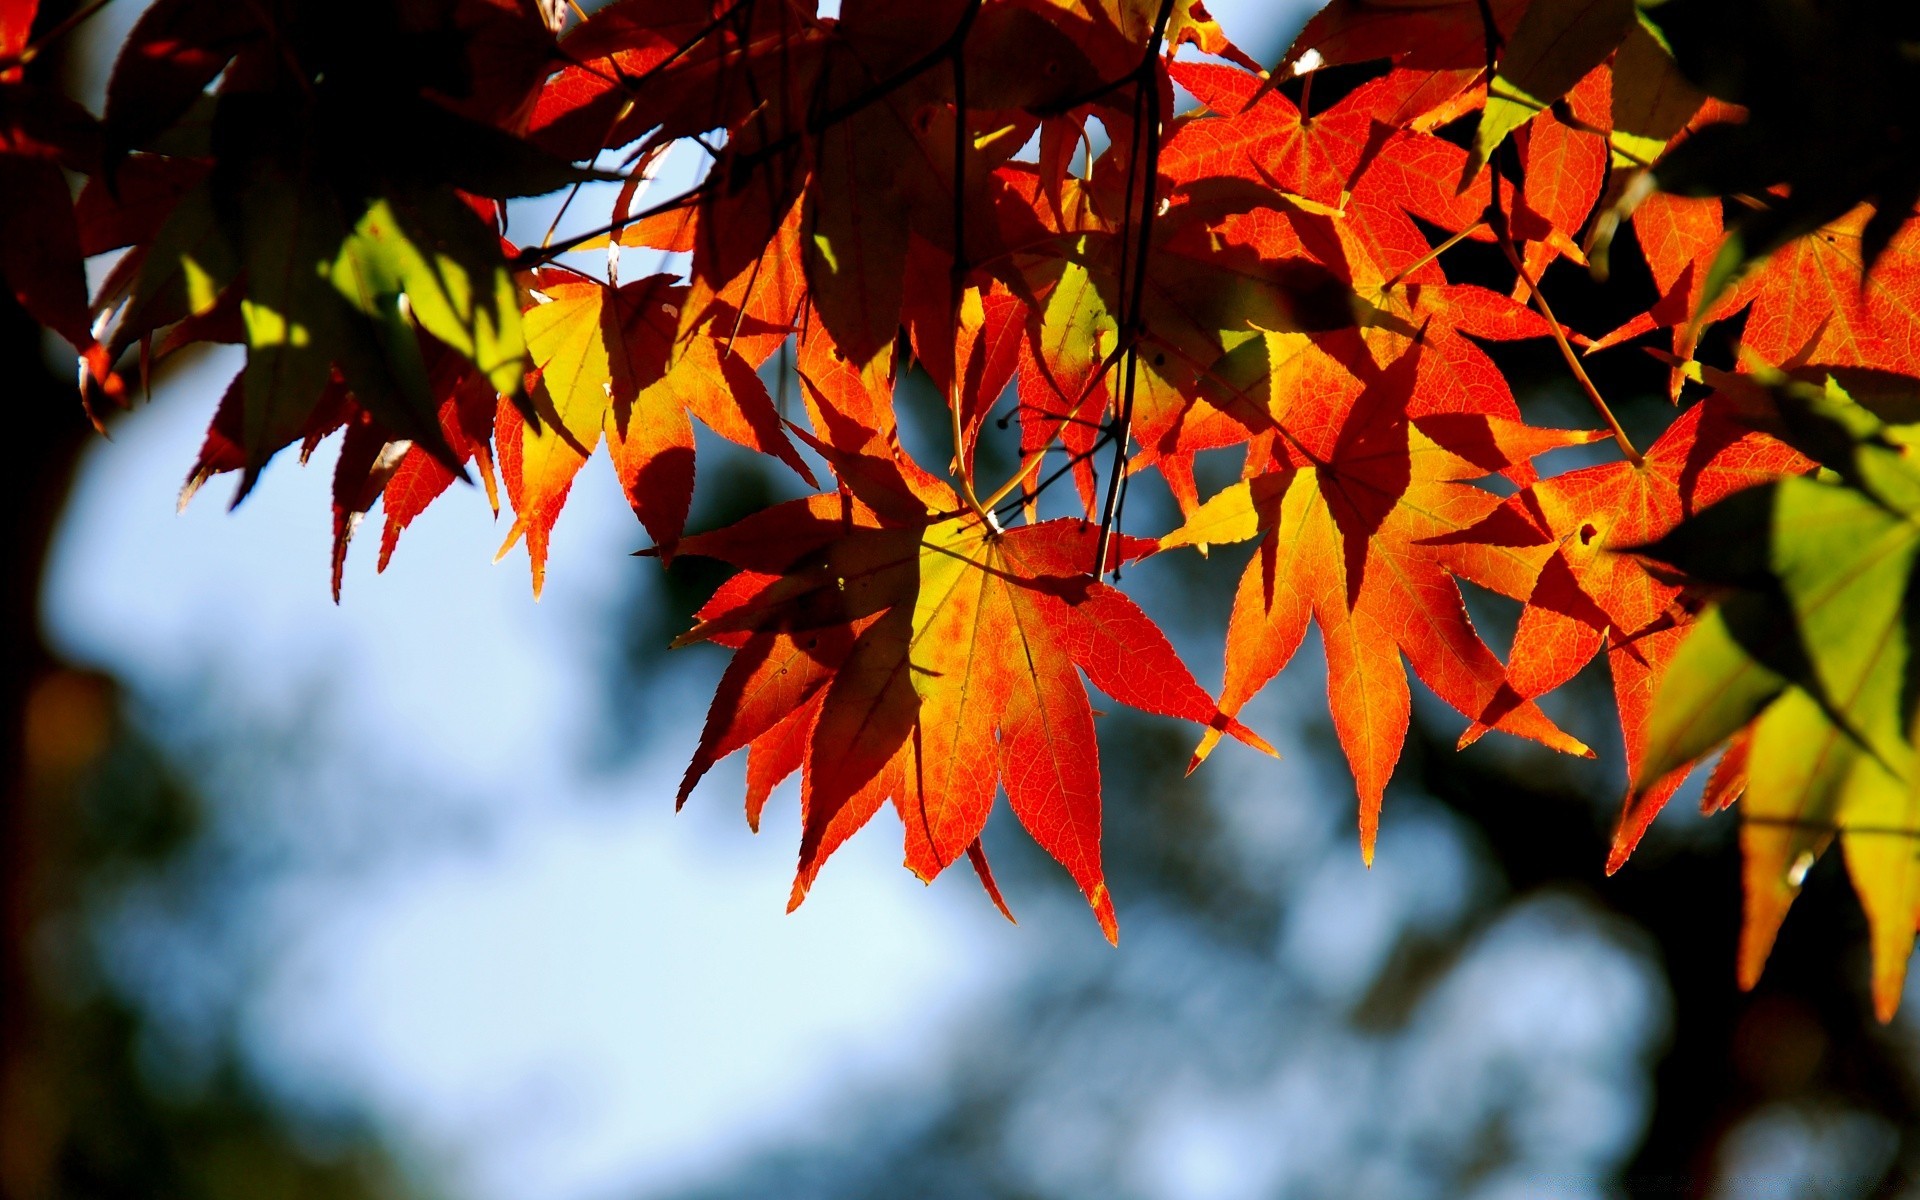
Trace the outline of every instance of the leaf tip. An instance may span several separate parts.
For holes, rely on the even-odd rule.
[[[1203,736],[1191,756],[1186,773],[1190,776],[1197,767],[1209,757],[1220,741],[1221,733],[1219,729],[1210,727]]]
[[[1369,795],[1363,791],[1359,817],[1359,833],[1361,854],[1364,866],[1370,869],[1373,864],[1376,848],[1380,814],[1383,797],[1380,790],[1375,790]]]
[[[1890,1024],[1897,1014],[1903,996],[1908,960],[1900,958],[1890,962],[1876,962],[1873,973],[1873,995],[1875,1014],[1881,1025]]]
[[[1622,844],[1617,834],[1614,842],[1610,849],[1604,872],[1606,876],[1611,877],[1623,868],[1631,854],[1633,846]]]
[[[994,878],[980,839],[976,837],[966,850],[966,855],[989,898],[1003,917],[1010,923],[1017,926],[1018,922],[1004,898]]]
[[[523,526],[517,521],[491,560],[495,565],[503,561],[519,540],[523,531]]]
[[[1118,943],[1117,919],[1109,890],[1103,881],[1096,884],[1088,896],[1089,902],[1100,924],[1103,933],[1110,944],[1117,947]]]
[[[1222,713],[1216,719],[1221,721],[1225,732],[1244,744],[1264,754],[1277,760],[1281,758],[1279,752],[1269,742],[1233,717]],[[1219,734],[1215,733],[1212,737],[1217,744]]]

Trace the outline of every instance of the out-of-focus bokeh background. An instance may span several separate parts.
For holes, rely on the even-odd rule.
[[[1556,716],[1603,753],[1587,764],[1492,739],[1455,755],[1460,721],[1427,696],[1389,800],[1375,868],[1358,861],[1351,786],[1332,740],[1315,642],[1246,715],[1283,748],[1279,764],[1231,748],[1183,779],[1192,730],[1117,712],[1102,719],[1108,857],[1124,938],[1109,949],[1070,883],[999,813],[986,838],[1020,926],[999,918],[964,871],[924,887],[905,871],[887,811],[835,858],[802,911],[785,915],[798,806],[790,783],[755,837],[740,817],[738,761],[714,773],[677,817],[671,796],[723,658],[707,649],[664,651],[713,577],[628,556],[644,543],[603,460],[588,466],[555,536],[545,599],[532,602],[521,552],[488,563],[503,533],[477,492],[447,496],[409,530],[384,576],[358,545],[338,608],[327,597],[329,446],[306,468],[278,460],[246,504],[227,513],[219,482],[176,516],[178,488],[234,360],[214,353],[171,365],[107,441],[87,433],[56,352],[0,299],[18,457],[6,467],[7,1078],[0,1169],[6,1197],[605,1199],[653,1197],[1497,1197],[1650,1195],[1831,1198],[1900,1195],[1920,1170],[1920,1003],[1883,1028],[1869,1014],[1862,921],[1834,862],[1817,868],[1756,993],[1732,982],[1739,899],[1735,815],[1699,819],[1681,796],[1619,877],[1600,874],[1621,780],[1601,667],[1560,696]],[[1220,632],[1243,553],[1149,561],[1125,579],[1204,679],[1218,681]],[[798,484],[714,442],[704,445],[695,527],[712,526]],[[1500,350],[1530,417],[1550,425],[1588,422],[1549,348]],[[1273,62],[1312,5],[1243,0],[1211,6],[1242,46]],[[1598,360],[1600,383],[1648,431],[1666,419],[1660,367],[1623,349]],[[92,97],[140,0],[117,0],[72,42],[60,70]],[[1570,324],[1609,329],[1621,305],[1564,266],[1547,283]],[[1140,490],[1127,513],[1148,532],[1171,524],[1165,500]],[[1471,597],[1496,648],[1512,609]],[[1635,278],[1631,246],[1616,249],[1616,276]],[[554,210],[523,214],[535,237]]]

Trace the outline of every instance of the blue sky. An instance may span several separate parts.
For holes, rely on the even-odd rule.
[[[657,569],[627,553],[642,542],[603,460],[587,470],[555,538],[545,599],[532,602],[523,556],[488,562],[501,535],[478,493],[449,495],[408,533],[385,577],[373,575],[371,536],[351,561],[342,606],[326,595],[327,453],[305,470],[277,461],[248,502],[228,514],[218,481],[177,516],[173,500],[230,363],[217,356],[174,375],[158,396],[91,451],[50,572],[46,606],[58,646],[77,660],[108,664],[165,704],[186,688],[218,720],[307,725],[337,755],[317,798],[295,789],[237,799],[290,807],[270,817],[295,847],[293,866],[256,896],[265,977],[243,1012],[253,1052],[286,1085],[365,1103],[485,1195],[525,1195],[524,1179],[551,1180],[553,1196],[691,1171],[746,1136],[790,1125],[809,1100],[864,1075],[924,1068],[946,1022],[1014,969],[1020,945],[960,877],[926,888],[898,867],[898,837],[877,826],[836,857],[815,897],[795,916],[783,913],[792,870],[792,796],[778,799],[757,839],[740,818],[738,769],[719,771],[677,819],[671,797],[705,699],[673,677],[656,700],[655,747],[613,776],[587,771],[622,573]],[[411,822],[478,831],[366,857],[337,850]],[[271,787],[247,772],[229,786]]]

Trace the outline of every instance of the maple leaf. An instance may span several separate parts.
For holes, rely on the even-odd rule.
[[[1740,982],[1752,987],[1809,866],[1838,835],[1870,926],[1875,1006],[1883,1022],[1897,1009],[1920,915],[1920,874],[1914,870],[1912,839],[1920,835],[1920,766],[1914,752],[1911,580],[1920,551],[1920,477],[1903,451],[1914,430],[1888,426],[1853,402],[1831,378],[1821,387],[1773,376],[1773,392],[1793,438],[1831,470],[1822,476],[1786,477],[1750,487],[1695,516],[1640,552],[1718,589],[1719,599],[1702,614],[1669,666],[1654,703],[1646,756],[1634,774],[1635,796],[1654,793],[1727,738],[1740,787],[1746,904],[1740,951]]]
[[[918,243],[951,263],[993,260],[1003,254],[994,220],[967,217],[990,207],[996,169],[1018,151],[1045,112],[1103,78],[1084,51],[1091,47],[1017,5],[988,8],[949,0],[931,11],[876,4],[851,7],[837,25],[821,70],[820,106],[830,111],[876,91],[883,96],[819,133],[812,174],[805,190],[803,260],[815,307],[844,352],[863,365],[892,345],[909,289],[906,277]],[[1095,27],[1124,38],[1141,23],[1137,5],[1119,4],[1116,11],[1094,5],[1088,15]],[[955,116],[962,78],[967,106],[963,128]],[[946,70],[923,69],[937,56],[947,58]],[[1140,41],[1129,40],[1127,57],[1138,58]],[[1012,62],[1001,57],[1008,47],[1019,47]]]
[[[1731,408],[1717,397],[1686,410],[1637,463],[1622,461],[1583,468],[1534,483],[1468,527],[1429,539],[1428,544],[1464,552],[1446,563],[1454,573],[1525,603],[1511,648],[1507,678],[1510,690],[1475,721],[1492,725],[1515,699],[1535,698],[1562,685],[1606,647],[1630,776],[1638,770],[1645,754],[1648,711],[1654,690],[1689,621],[1679,586],[1652,573],[1637,558],[1616,551],[1656,541],[1686,517],[1737,490],[1805,467],[1798,452],[1742,423]],[[1609,859],[1609,870],[1618,870],[1682,778],[1677,776],[1653,791],[1635,794],[1622,812]]]
[[[1750,291],[1753,300],[1742,341],[1744,349],[1775,365],[1865,367],[1920,377],[1920,306],[1912,299],[1920,277],[1920,222],[1909,220],[1895,229],[1870,273],[1864,238],[1876,212],[1865,205],[1778,250],[1741,291]]]
[[[1362,855],[1371,862],[1382,797],[1407,733],[1411,700],[1402,660],[1443,699],[1472,718],[1504,704],[1494,726],[1572,753],[1592,753],[1555,727],[1529,700],[1512,696],[1500,663],[1474,631],[1442,555],[1422,543],[1471,525],[1500,503],[1499,498],[1465,482],[1520,464],[1546,449],[1594,441],[1590,432],[1531,429],[1515,421],[1473,413],[1410,414],[1407,408],[1420,355],[1417,347],[1384,369],[1348,402],[1303,393],[1270,467],[1208,500],[1178,529],[1160,540],[1161,549],[1240,542],[1266,534],[1240,582],[1228,628],[1222,711],[1235,713],[1288,663],[1313,620],[1320,625],[1328,666],[1328,689],[1336,733],[1353,769],[1359,796]],[[1216,739],[1209,735],[1195,756],[1208,754]]]
[[[1152,253],[1140,293],[1133,432],[1152,462],[1168,455],[1240,442],[1271,425],[1262,400],[1250,400],[1239,364],[1262,349],[1266,330],[1308,334],[1348,330],[1379,315],[1295,238],[1237,237],[1234,222],[1221,213],[1243,207],[1239,197],[1200,191],[1173,197],[1150,230]],[[1029,451],[1058,435],[1076,455],[1092,445],[1106,395],[1105,374],[1122,349],[1121,315],[1128,305],[1121,274],[1134,239],[1103,219],[1092,187],[1067,188],[1062,230],[1039,221],[1040,229],[1008,240],[1049,244],[1054,252],[1021,258],[1015,292],[1031,296],[1037,318],[1020,370],[1023,447]],[[1036,188],[1033,176],[1001,172],[1010,190]],[[1257,210],[1249,217],[1272,217],[1269,210]]]
[[[1674,327],[1676,356],[1690,359],[1701,324],[1726,320],[1750,308],[1741,343],[1742,351],[1771,366],[1789,367],[1866,368],[1920,378],[1920,308],[1911,297],[1920,277],[1920,221],[1910,220],[1896,227],[1869,273],[1864,238],[1876,210],[1864,205],[1771,253],[1732,288],[1715,294],[1714,272],[1724,270],[1729,243],[1724,240],[1720,201],[1654,196],[1646,201],[1647,218],[1636,215],[1636,229],[1663,297],[1654,307],[1593,344],[1593,350],[1609,347],[1656,328]],[[1675,395],[1681,378],[1676,364]]]
[[[699,623],[678,641],[714,640],[734,649],[679,795],[682,801],[715,761],[750,745],[749,816],[756,822],[768,789],[796,768],[803,772],[801,858],[791,904],[799,905],[828,855],[890,799],[904,824],[908,867],[928,881],[976,843],[1000,783],[1023,826],[1072,875],[1111,940],[1118,931],[1099,856],[1100,792],[1092,713],[1079,674],[1112,698],[1142,710],[1212,725],[1270,753],[1264,742],[1216,708],[1145,614],[1121,593],[1087,575],[1099,534],[1087,521],[1057,520],[1003,530],[967,510],[944,488],[927,507],[904,481],[868,475],[861,485],[881,511],[846,493],[821,495],[777,506],[725,530],[687,538],[679,551],[719,559],[742,569],[699,614]],[[1145,547],[1134,542],[1114,549],[1129,556]]]
[[[1326,207],[1337,207],[1365,149],[1371,116],[1360,104],[1344,101],[1333,110],[1307,119],[1285,95],[1263,85],[1259,77],[1231,67],[1209,63],[1177,63],[1169,69],[1174,80],[1193,94],[1213,115],[1187,115],[1167,143],[1159,166],[1170,178],[1181,181],[1222,176],[1268,181],[1284,190]]]
[[[496,426],[501,471],[516,517],[499,554],[526,538],[536,596],[543,586],[548,538],[576,474],[604,438],[633,511],[669,557],[685,524],[694,484],[694,440],[690,414],[735,443],[778,457],[811,483],[812,475],[785,435],[764,385],[750,366],[710,337],[674,345],[685,289],[661,274],[616,287],[585,278],[565,278],[544,284],[545,301],[527,312],[528,340],[539,376],[533,399],[542,424],[528,425],[513,405],[502,404]]]
[[[1217,236],[1228,245],[1247,245],[1260,257],[1328,264],[1354,294],[1349,303],[1367,318],[1349,330],[1330,328],[1267,332],[1263,338],[1237,338],[1234,351],[1203,376],[1199,398],[1163,403],[1157,390],[1136,422],[1143,448],[1139,461],[1161,468],[1186,513],[1198,502],[1187,482],[1193,452],[1287,430],[1290,421],[1307,421],[1309,430],[1356,397],[1379,363],[1408,358],[1412,377],[1407,402],[1413,413],[1474,412],[1518,421],[1519,411],[1501,371],[1472,338],[1505,340],[1544,336],[1550,328],[1538,315],[1509,298],[1475,286],[1449,284],[1406,208],[1383,200],[1370,170],[1355,187],[1344,216],[1281,209],[1233,215],[1221,223]],[[1408,135],[1408,155],[1431,159],[1424,135]],[[1518,481],[1531,480],[1530,467],[1520,462],[1505,469]],[[1318,403],[1295,404],[1301,395],[1318,396]],[[1456,164],[1461,152],[1447,146]]]

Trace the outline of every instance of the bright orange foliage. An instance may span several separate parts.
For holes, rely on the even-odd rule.
[[[827,18],[808,0],[615,0],[582,19],[535,0],[400,0],[360,7],[315,0],[160,0],[134,27],[100,119],[14,79],[34,4],[0,4],[0,217],[47,233],[1,239],[0,273],[22,305],[79,352],[88,399],[125,397],[121,371],[201,340],[244,343],[249,363],[221,403],[189,485],[235,470],[245,490],[273,454],[345,430],[335,489],[334,581],[360,518],[383,505],[382,568],[403,530],[457,479],[501,480],[538,589],[573,477],[602,443],[658,556],[705,555],[737,569],[684,636],[732,649],[680,798],[722,757],[746,749],[750,821],[781,779],[801,774],[800,903],[829,854],[887,802],[902,816],[907,866],[929,879],[966,853],[998,903],[978,840],[997,791],[1082,890],[1110,938],[1118,927],[1101,866],[1099,773],[1087,683],[1118,702],[1204,725],[1195,764],[1225,735],[1266,748],[1235,716],[1319,626],[1334,726],[1357,781],[1361,851],[1370,861],[1383,798],[1409,726],[1411,673],[1468,720],[1463,745],[1492,730],[1591,755],[1535,703],[1606,649],[1631,777],[1641,769],[1652,692],[1701,605],[1697,589],[1629,552],[1739,488],[1811,469],[1762,413],[1688,381],[1774,367],[1920,378],[1920,243],[1896,170],[1822,191],[1779,177],[1711,186],[1749,111],[1694,86],[1632,0],[1332,0],[1270,72],[1241,52],[1197,0],[848,0]],[[1223,698],[1211,699],[1109,572],[1141,555],[1259,539],[1226,625]],[[685,532],[695,484],[696,424],[828,486],[719,530]],[[1585,372],[1586,356],[1670,329],[1676,418],[1643,454]],[[1594,414],[1594,432],[1531,426],[1487,344],[1523,341],[1556,350]],[[1632,237],[1653,284],[1621,327],[1594,338],[1561,325],[1547,293],[1584,268],[1599,277]],[[620,185],[607,219],[588,236],[525,246],[504,241],[508,201],[598,182]],[[902,450],[893,388],[921,370],[947,401],[952,461],[921,466]],[[1460,579],[1525,603],[1506,664],[1472,626]],[[1184,513],[1176,530],[1126,528],[1125,489],[1154,472]],[[709,159],[701,183],[657,204],[642,189],[668,149]],[[1628,798],[1611,865],[1617,869],[1685,772]],[[1201,496],[1195,456],[1222,449],[1243,456],[1240,482]],[[778,410],[760,371],[789,344],[802,405]],[[1537,455],[1587,444],[1616,459],[1541,478]],[[979,450],[1015,418],[1011,477],[981,478]],[[620,247],[665,251],[669,273],[620,281]],[[1739,795],[1743,738],[1708,793],[1713,808]],[[88,301],[82,256],[126,250]],[[1694,195],[1659,192],[1671,163]],[[62,170],[91,176],[74,205]]]

